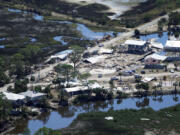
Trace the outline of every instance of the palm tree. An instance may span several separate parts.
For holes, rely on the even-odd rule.
[[[154,94],[153,99],[155,102],[157,100],[156,96],[157,98],[157,85],[156,85],[154,86],[153,87],[154,91],[153,92],[153,96]]]
[[[66,87],[70,86],[69,85],[69,81],[72,74],[73,66],[66,64],[62,64],[64,65],[59,65],[55,67],[55,71],[62,75],[62,77],[63,75],[66,80]]]
[[[177,94],[177,90],[178,82],[177,81],[173,83],[173,85],[175,88],[174,87],[174,92],[172,93]]]

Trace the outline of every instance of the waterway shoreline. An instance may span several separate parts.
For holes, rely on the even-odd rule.
[[[151,97],[154,96],[153,92],[149,93],[147,94],[149,95],[140,95],[142,96],[133,95],[132,93],[126,96],[128,97],[124,98],[121,98],[121,100],[123,100],[131,98],[140,98],[140,99],[147,96],[147,97]],[[159,96],[164,96],[168,95],[166,96],[170,95],[169,96],[173,95],[172,92],[172,90],[168,90],[164,91],[164,89],[162,94],[161,91],[157,91],[157,96],[156,94],[157,98]],[[8,129],[1,133],[2,134],[10,133],[14,131],[12,130],[14,130],[16,126],[14,124],[12,127],[11,125]],[[62,109],[59,105],[56,109],[56,106],[54,109],[54,107],[50,109],[47,110],[49,111],[57,111],[61,108]],[[40,116],[41,116],[41,114],[34,117],[32,117],[27,119],[28,121],[31,120],[35,120]],[[180,93],[180,89],[179,91],[178,89],[176,94],[179,95]],[[23,117],[19,117],[18,120],[21,120],[22,118]],[[12,122],[10,123],[16,123],[16,119],[14,122],[10,121]],[[103,101],[100,102],[106,102],[107,100]],[[73,106],[73,104],[69,105],[72,106]],[[117,99],[119,98],[115,98],[113,99]],[[93,103],[95,103],[94,101]],[[86,102],[85,103],[86,105]]]

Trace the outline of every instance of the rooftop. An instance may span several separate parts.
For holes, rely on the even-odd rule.
[[[85,60],[86,61],[90,62],[90,63],[94,64],[107,57],[103,56],[93,56],[95,57],[91,57]]]
[[[164,56],[154,53],[155,54],[149,55],[144,59],[146,59],[150,58],[163,61],[168,57]]]
[[[166,43],[165,47],[171,47],[180,48],[180,41],[174,41],[168,40]]]
[[[21,100],[25,99],[25,96],[13,93],[7,92],[3,92],[3,95],[8,99],[6,100],[14,101]]]
[[[101,54],[112,54],[113,52],[113,50],[112,49],[102,48],[99,50],[100,55]]]
[[[152,47],[160,49],[163,49],[163,47],[162,43],[155,42],[151,42]]]
[[[142,46],[146,44],[146,41],[134,40],[126,40],[125,43],[125,45],[135,45]]]

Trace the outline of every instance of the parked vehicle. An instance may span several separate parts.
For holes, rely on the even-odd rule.
[[[119,80],[118,77],[114,76],[116,77],[112,77],[111,79],[112,81],[117,80]]]
[[[170,73],[174,73],[175,72],[172,68],[170,71]]]
[[[98,74],[98,78],[102,78],[102,74]]]
[[[142,69],[141,74],[145,74],[147,73],[143,70]]]
[[[103,47],[104,45],[103,44],[99,44],[99,47]]]
[[[137,74],[135,74],[134,77],[136,79],[141,79],[143,77],[141,75]]]

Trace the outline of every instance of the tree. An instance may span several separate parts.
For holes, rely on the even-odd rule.
[[[29,128],[25,128],[23,134],[24,135],[30,135],[30,131]]]
[[[173,85],[175,87],[174,92],[175,95],[177,92],[177,90],[178,82],[174,82]]]
[[[12,107],[10,102],[4,98],[4,96],[1,92],[0,94],[0,123],[4,121],[8,120],[8,116],[10,115],[11,107]]]
[[[40,86],[35,86],[35,89],[33,89],[37,92],[41,92],[42,90],[41,86],[39,85]]]
[[[144,89],[146,93],[146,95],[149,89],[149,84],[147,83],[143,83],[143,82],[139,84],[136,84],[136,88],[139,89]]]
[[[89,89],[89,84],[93,83],[93,81],[92,80],[88,80],[88,78],[92,75],[89,73],[83,73],[85,74],[81,74],[79,77],[79,78],[84,84],[84,85],[88,87],[89,90],[90,88]]]
[[[18,93],[27,91],[27,87],[28,81],[26,79],[22,80],[19,80],[19,79],[15,81],[14,88],[13,92]]]
[[[153,100],[157,101],[156,100],[157,94],[157,85],[155,85],[156,86],[153,86],[154,91],[153,92],[153,96],[154,94]]]
[[[144,18],[143,18],[145,23],[149,22],[151,18],[150,15],[145,15]]]
[[[109,84],[112,91],[115,87],[114,84],[114,81],[111,79],[109,82]]]
[[[0,71],[0,87],[4,86],[5,84],[9,83],[10,79],[9,78],[4,72]]]
[[[17,75],[17,78],[23,78],[25,75],[25,69],[24,60],[23,62],[24,56],[22,54],[18,53],[14,54],[11,58],[11,60],[13,64],[12,70],[11,70],[13,74]]]
[[[49,128],[43,127],[44,128],[40,128],[35,134],[36,135],[61,135],[60,131],[56,131]]]
[[[136,38],[139,38],[140,34],[140,31],[137,29],[135,29],[134,34]]]
[[[44,91],[47,95],[47,97],[51,97],[51,93],[49,92],[51,92],[51,88],[49,84],[48,86],[45,87]]]
[[[4,71],[5,67],[6,67],[6,63],[4,59],[1,57],[0,58],[0,72]]]
[[[77,68],[77,64],[81,59],[82,56],[81,55],[83,51],[83,48],[79,46],[71,46],[71,47],[73,51],[70,55],[70,60],[73,64],[73,69],[74,71],[73,72],[75,77],[77,75],[77,71],[76,73]]]
[[[69,85],[70,75],[71,77],[73,68],[72,66],[67,64],[62,64],[64,65],[58,65],[55,67],[55,71],[57,72],[65,77],[67,83],[66,86],[67,88]]]
[[[31,76],[30,81],[33,82],[35,81],[35,77],[33,76]]]
[[[23,58],[27,60],[31,63],[37,63],[39,61],[40,57],[39,58],[40,48],[37,46],[28,45],[28,46],[20,51],[20,53],[25,57]]]

